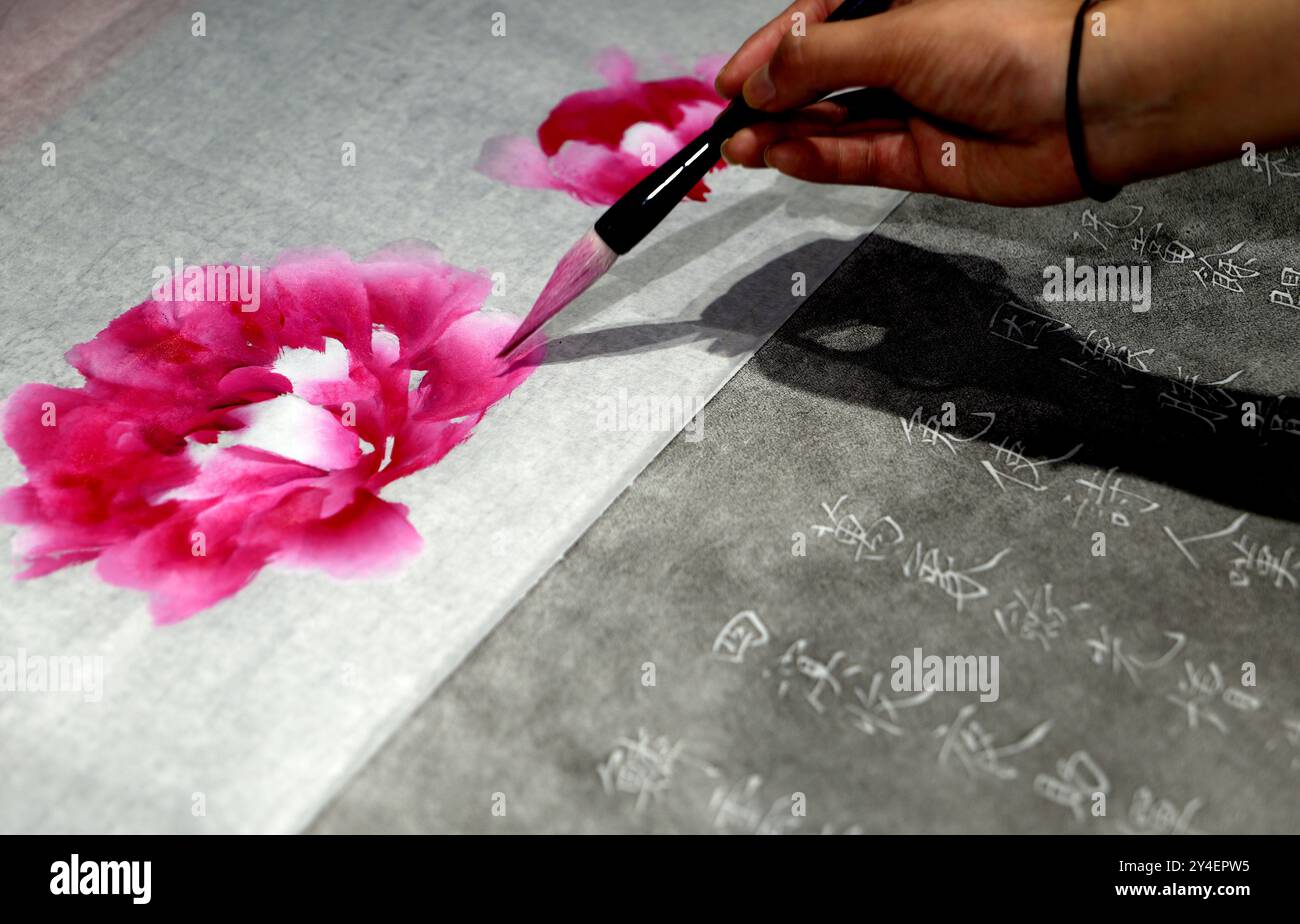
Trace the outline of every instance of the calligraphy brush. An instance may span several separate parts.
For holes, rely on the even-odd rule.
[[[598,219],[593,227],[562,258],[525,319],[497,357],[509,356],[546,322],[600,279],[616,261],[649,234],[720,159],[721,144],[744,127],[782,117],[753,109],[738,97],[718,116],[713,125],[631,189]],[[899,116],[899,99],[885,91],[867,89],[829,97],[847,106],[849,118]],[[890,0],[846,0],[827,18],[826,23],[863,18],[889,9]]]

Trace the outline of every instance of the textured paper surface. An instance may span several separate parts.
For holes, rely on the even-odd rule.
[[[1167,398],[1197,400],[1179,373],[1211,383],[1238,371],[1233,392],[1293,397],[1272,407],[1295,419],[1300,337],[1295,310],[1269,300],[1298,258],[1296,181],[1235,164],[1131,188],[1111,204],[1013,211],[913,196],[897,209],[708,405],[703,439],[677,438],[320,817],[315,832],[681,832],[1294,833],[1300,825],[1300,685],[1297,664],[1300,436],[1243,430],[1240,409],[1198,405],[1221,416],[1214,431]],[[1154,297],[1146,315],[1119,304],[1042,305],[1043,268],[1066,259],[1121,265],[1138,259],[1133,240],[1152,248]],[[945,692],[917,705],[890,688],[890,660],[918,646],[928,655],[999,656],[999,699]],[[958,608],[937,573],[904,566],[919,540],[964,570],[1010,547],[996,568],[973,574],[989,591]],[[815,530],[839,497],[864,528],[886,513],[902,527],[906,542],[864,549]],[[1030,349],[994,335],[990,322],[1009,299],[1073,326]],[[1011,471],[997,449],[1005,436],[1037,463],[1082,442],[1068,462],[1012,473],[1043,492],[1008,481],[1004,492],[982,462]],[[729,620],[752,611],[770,634],[731,661],[714,647]],[[1199,282],[1200,258],[1240,243],[1241,293],[1211,275]],[[1152,370],[1147,380],[1082,347],[1105,336]],[[1104,512],[1130,512],[1129,526],[1076,506],[1113,469]],[[957,427],[903,427],[920,405],[941,419],[943,401],[955,402]],[[1197,568],[1168,539],[1215,533],[1248,514],[1234,535],[1190,544]],[[1071,774],[1079,811],[1042,793],[1063,797],[1061,762]],[[1092,765],[1105,775],[1103,815],[1094,810]],[[1160,508],[1141,514],[1123,491],[1152,498]],[[1199,254],[1179,264],[1170,245],[1177,239]],[[980,413],[996,413],[999,429],[982,438]],[[1107,534],[1107,557],[1093,557],[1094,532]],[[887,672],[872,701],[874,672]]]
[[[264,573],[239,595],[173,628],[152,627],[142,594],[105,586],[84,566],[18,585],[8,556],[0,567],[0,653],[102,656],[107,674],[101,703],[66,694],[7,694],[0,698],[0,758],[7,769],[0,795],[0,828],[9,831],[296,831],[591,523],[674,434],[668,431],[608,432],[597,428],[597,400],[619,394],[709,398],[795,306],[791,274],[805,273],[809,293],[900,198],[890,193],[805,189],[758,174],[728,171],[715,177],[709,204],[688,203],[569,313],[545,368],[488,415],[473,438],[434,469],[396,485],[384,497],[407,504],[426,549],[418,562],[391,582],[336,583],[316,575]],[[557,259],[598,214],[559,194],[502,187],[470,170],[484,137],[530,131],[561,95],[599,83],[589,66],[598,49],[617,43],[651,64],[670,53],[684,71],[699,55],[733,48],[759,15],[746,4],[668,3],[639,8],[560,2],[508,11],[506,38],[493,38],[488,5],[440,3],[247,3],[211,4],[204,38],[193,37],[188,13],[178,14],[59,117],[0,150],[0,239],[3,245],[0,393],[27,381],[76,384],[61,354],[147,295],[155,266],[235,260],[265,264],[280,250],[325,244],[362,256],[394,240],[414,238],[438,243],[451,263],[505,273],[506,291],[487,306],[522,315]],[[0,482],[18,484],[22,472],[7,451],[0,460]],[[41,166],[41,143],[57,145],[57,166]],[[357,166],[340,166],[344,142],[357,145]]]

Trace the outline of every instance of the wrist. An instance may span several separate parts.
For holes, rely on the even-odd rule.
[[[1117,187],[1161,172],[1158,167],[1169,132],[1179,119],[1177,91],[1166,83],[1167,72],[1151,66],[1153,34],[1159,35],[1158,11],[1143,0],[1127,0],[1123,3],[1101,2],[1089,9],[1082,24],[1080,60],[1076,79],[1084,143],[1092,176],[1097,183]]]
[[[1177,5],[1161,0],[1106,0],[1094,6],[1085,19],[1078,79],[1079,104],[1091,172],[1098,183],[1118,185],[1209,164],[1237,155],[1246,141],[1262,150],[1300,139],[1300,95],[1288,91],[1300,78],[1300,56],[1294,51],[1294,37],[1300,27],[1300,0],[1258,0],[1242,5],[1216,0],[1185,0]],[[1096,34],[1092,14],[1104,14],[1104,34]]]

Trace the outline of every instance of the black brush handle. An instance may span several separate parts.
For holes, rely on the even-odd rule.
[[[637,184],[595,222],[595,231],[616,254],[626,254],[654,229],[721,158],[721,145],[741,128],[779,116],[750,108],[742,98],[736,98],[717,118],[711,127],[687,144],[680,151]],[[845,0],[825,21],[832,22],[863,18],[887,10],[892,0]],[[881,103],[880,116],[893,115],[898,106],[891,105],[892,95],[880,90],[865,90],[857,93],[875,93],[873,97],[859,97],[857,101],[864,117],[871,114],[871,103]],[[843,94],[845,100],[855,94]]]

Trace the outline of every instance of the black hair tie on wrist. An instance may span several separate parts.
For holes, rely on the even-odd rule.
[[[1122,187],[1105,185],[1096,181],[1091,172],[1088,161],[1078,94],[1078,76],[1084,25],[1087,11],[1098,0],[1083,0],[1075,18],[1067,72],[1065,117],[1068,142],[1076,174],[1084,194],[1093,200],[1104,202],[1111,200],[1121,191]]]

